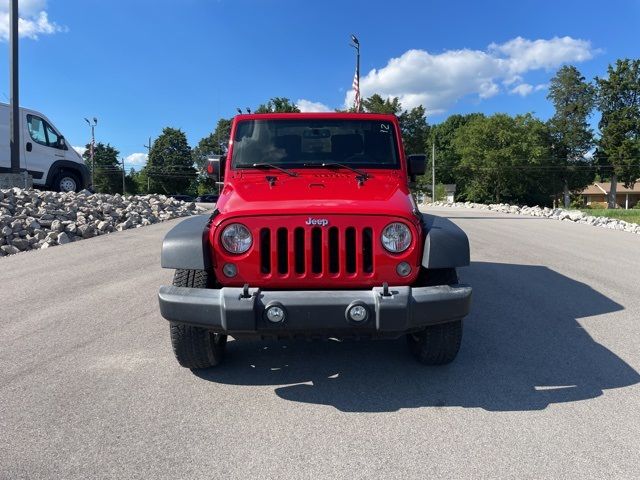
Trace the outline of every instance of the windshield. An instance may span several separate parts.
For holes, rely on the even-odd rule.
[[[248,120],[238,123],[233,141],[232,165],[236,168],[252,168],[254,164],[263,163],[292,168],[320,166],[331,163],[338,163],[352,167],[398,169],[399,165],[394,128],[391,122],[375,120],[300,119],[302,120]]]

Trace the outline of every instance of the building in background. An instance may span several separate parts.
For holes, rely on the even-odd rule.
[[[610,182],[595,182],[582,191],[581,195],[584,201],[585,205],[590,206],[601,203],[606,204],[601,208],[606,208],[607,197],[609,194],[611,185]],[[616,202],[619,207],[627,209],[632,208],[640,201],[640,178],[632,188],[627,188],[621,183],[617,183]]]

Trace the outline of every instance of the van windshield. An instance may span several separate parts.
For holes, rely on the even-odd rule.
[[[282,167],[297,168],[319,166],[323,164],[338,163],[358,168],[374,168],[397,169],[399,164],[394,128],[392,122],[367,120],[312,119],[290,120],[248,120],[239,122],[233,139],[232,165],[236,168],[253,168],[254,164],[266,163]]]

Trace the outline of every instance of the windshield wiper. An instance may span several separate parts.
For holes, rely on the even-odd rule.
[[[305,164],[305,166],[311,166],[334,167],[338,167],[350,170],[358,175],[357,179],[362,182],[372,177],[366,172],[360,170],[345,164],[334,162],[328,162],[330,163],[312,164]]]
[[[278,166],[273,164],[267,163],[255,163],[251,165],[254,168],[269,168],[278,170],[288,175],[293,177],[297,177],[298,175],[297,173],[287,169]]]

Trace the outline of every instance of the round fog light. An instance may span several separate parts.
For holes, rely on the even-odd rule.
[[[397,274],[402,277],[406,277],[410,274],[412,270],[410,265],[406,262],[401,262],[397,265],[396,270]]]
[[[274,305],[267,307],[265,313],[267,320],[273,323],[280,323],[284,321],[285,316],[285,312],[283,307],[277,305]]]
[[[365,306],[361,305],[354,305],[348,309],[348,316],[350,320],[360,323],[366,320],[368,316],[368,312]]]
[[[230,263],[226,263],[223,267],[223,274],[227,277],[231,278],[236,276],[237,274],[237,268],[235,264]]]

